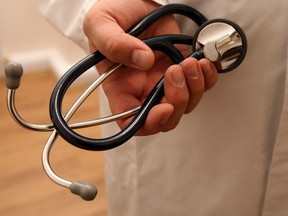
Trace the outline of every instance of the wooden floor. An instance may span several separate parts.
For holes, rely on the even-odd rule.
[[[0,186],[0,215],[11,216],[77,216],[107,216],[107,210],[103,172],[104,161],[102,152],[91,152],[78,149],[68,144],[61,139],[57,140],[51,154],[51,162],[55,172],[65,178],[72,180],[81,180],[96,184],[98,188],[98,195],[95,200],[90,202],[84,201],[79,197],[71,194],[67,189],[60,187],[51,181],[46,175],[42,168],[41,161],[41,154],[44,144],[51,133],[30,131],[21,127],[14,122],[7,112],[5,101],[6,95],[6,90],[3,79],[0,79]],[[51,92],[56,82],[56,80],[52,73],[48,72],[42,72],[40,73],[30,73],[22,78],[21,86],[16,94],[17,102],[16,104],[22,117],[34,123],[49,123],[49,116],[48,105]],[[97,117],[98,110],[97,101],[97,94],[92,94],[89,99],[79,111],[75,120],[83,119],[87,120]],[[78,85],[70,90],[68,96],[65,100],[65,104],[70,104],[82,91],[84,85]],[[99,129],[92,128],[88,129],[82,129],[78,132],[93,137],[99,135]]]

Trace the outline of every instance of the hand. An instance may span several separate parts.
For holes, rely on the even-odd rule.
[[[159,104],[152,108],[142,128],[138,131],[137,135],[148,135],[164,131],[169,131],[176,127],[183,115],[192,111],[197,105],[201,99],[205,90],[212,88],[217,80],[217,71],[212,63],[205,59],[198,61],[192,58],[185,59],[180,65],[171,65],[171,61],[162,53],[154,52],[140,40],[125,33],[124,32],[158,6],[150,1],[134,0],[132,5],[130,0],[120,0],[116,4],[114,0],[102,0],[93,5],[93,6],[87,14],[84,21],[84,30],[89,40],[90,47],[91,51],[99,50],[103,54],[111,61],[105,61],[97,67],[100,73],[104,71],[111,62],[121,63],[126,66],[118,70],[103,83],[103,87],[108,99],[112,113],[119,113],[141,105],[159,79],[164,75],[165,79],[164,83],[165,95]],[[139,37],[144,38],[162,34],[173,33],[180,33],[178,25],[173,16],[165,16],[156,22]],[[131,118],[117,121],[121,129],[128,124]],[[184,47],[179,48],[184,52],[186,51]]]

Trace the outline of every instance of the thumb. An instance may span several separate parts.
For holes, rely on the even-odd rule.
[[[154,61],[154,55],[151,49],[144,43],[139,39],[128,34],[123,30],[116,20],[106,14],[100,13],[92,13],[99,15],[94,16],[87,14],[84,20],[83,28],[85,33],[89,40],[90,46],[93,50],[92,51],[98,50],[111,61],[116,63],[120,63],[130,67],[145,70],[149,69],[153,65]]]

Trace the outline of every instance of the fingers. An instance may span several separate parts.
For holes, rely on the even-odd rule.
[[[146,120],[144,124],[137,133],[136,135],[140,135],[142,136],[146,135],[150,135],[158,133],[162,131],[167,131],[167,123],[169,120],[172,114],[173,114],[174,108],[171,104],[167,103],[163,103],[155,106],[151,109]]]
[[[182,67],[185,74],[187,86],[188,86],[189,98],[189,100],[186,108],[185,113],[189,113],[197,106],[201,99],[205,91],[209,90],[210,89],[214,86],[218,79],[218,73],[213,63],[206,59],[202,59],[198,62],[197,60],[192,58],[193,59],[187,59],[182,63]]]
[[[154,107],[151,110],[143,127],[137,134],[142,135],[153,134],[161,131],[163,132],[171,130],[177,126],[183,115],[194,110],[201,100],[205,91],[213,87],[217,81],[218,75],[216,68],[211,62],[205,59],[198,61],[192,58],[188,58],[181,63],[181,65],[174,65],[168,68],[166,72],[164,82],[165,96],[162,101],[162,103]]]
[[[188,59],[186,60],[185,60],[181,63],[182,67],[181,69],[185,75],[187,88],[188,90],[186,92],[188,99],[187,105],[185,109],[184,113],[188,113],[192,111],[197,105],[200,101],[203,95],[205,88],[205,81],[201,66],[199,62],[195,59]]]
[[[116,63],[121,63],[127,66],[134,68],[146,70],[152,66],[154,62],[154,55],[151,49],[144,43],[140,40],[125,33],[125,30],[131,27],[131,23],[135,23],[147,13],[141,6],[131,8],[130,10],[126,8],[134,6],[131,4],[126,4],[124,9],[124,3],[115,4],[111,3],[107,8],[108,1],[99,1],[89,10],[85,17],[83,24],[83,29],[89,40],[90,47],[91,51],[98,50],[110,60]],[[142,4],[147,4],[143,1],[138,1]]]
[[[212,88],[216,83],[218,79],[218,73],[216,68],[214,64],[208,60],[206,59],[201,59],[199,62],[201,66],[202,73],[205,81],[205,90],[208,90]]]

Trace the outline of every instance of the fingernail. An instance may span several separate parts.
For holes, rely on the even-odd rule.
[[[198,79],[199,77],[199,69],[200,71],[198,64],[195,62],[194,62],[190,64],[185,67],[186,73],[189,78],[194,79]]]
[[[207,62],[203,64],[202,67],[202,72],[204,76],[204,77],[208,77],[212,74],[212,70],[209,63]]]
[[[132,60],[133,64],[134,64],[140,68],[145,68],[147,66],[148,60],[148,52],[143,50],[135,50],[134,52],[133,50],[132,56]]]
[[[185,81],[184,76],[182,72],[182,71],[175,70],[171,72],[171,78],[172,80],[177,86],[182,87],[184,86]]]

